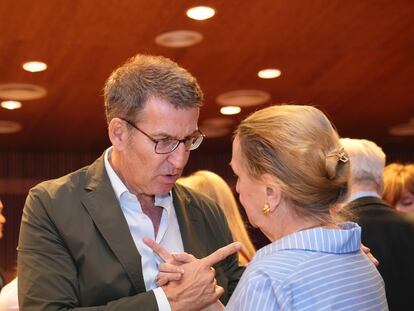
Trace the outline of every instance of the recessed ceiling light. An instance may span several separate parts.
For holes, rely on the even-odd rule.
[[[220,109],[220,113],[222,113],[224,115],[232,115],[237,114],[241,112],[241,108],[237,106],[225,106]]]
[[[22,127],[19,123],[11,121],[5,120],[0,120],[0,134],[8,134],[17,132],[21,130],[22,128]]]
[[[265,103],[270,100],[270,94],[266,92],[259,90],[235,90],[237,91],[232,91],[220,94],[216,99],[218,104],[222,106],[234,106],[245,107],[259,105]]]
[[[215,11],[213,8],[205,6],[199,6],[195,7],[188,9],[186,13],[188,17],[193,19],[196,20],[205,20],[210,18],[214,16],[215,15]]]
[[[0,84],[0,98],[8,100],[32,100],[44,97],[47,93],[46,89],[40,86],[32,84],[12,83],[7,84]]]
[[[155,38],[155,42],[160,45],[163,46],[175,48],[187,47],[195,44],[202,41],[203,37],[201,33],[195,31],[185,30],[178,30],[176,31],[172,31],[160,34]]]
[[[10,100],[6,101],[2,101],[0,106],[6,109],[12,110],[21,108],[22,105],[21,102],[17,101]]]
[[[31,62],[27,62],[22,65],[23,69],[30,72],[39,72],[43,71],[47,69],[47,67],[46,63],[37,61],[29,61]]]
[[[234,120],[230,118],[226,117],[212,117],[214,118],[209,118],[204,120],[202,123],[202,125],[208,126],[223,127],[232,125],[234,122]]]
[[[404,123],[396,125],[390,128],[389,131],[390,134],[396,136],[413,136],[414,134],[414,122],[407,122],[409,123]]]
[[[273,69],[274,68],[270,69],[265,69],[261,70],[258,72],[258,76],[263,79],[270,79],[278,77],[281,75],[281,71],[277,69]]]

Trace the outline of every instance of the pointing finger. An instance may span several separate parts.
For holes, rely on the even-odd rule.
[[[158,254],[160,258],[166,262],[172,260],[173,258],[172,254],[167,250],[159,244],[153,240],[147,237],[144,237],[143,240],[146,245],[151,248],[154,252]]]
[[[223,260],[229,256],[237,252],[241,249],[241,244],[238,242],[234,242],[221,248],[217,250],[208,256],[200,260],[204,263],[204,264],[211,267],[212,266]]]

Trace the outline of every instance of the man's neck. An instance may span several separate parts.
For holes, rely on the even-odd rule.
[[[374,196],[381,197],[381,196],[378,192],[376,184],[370,181],[362,181],[364,182],[359,182],[351,184],[349,186],[347,198],[347,202],[354,200],[361,197],[372,196]]]

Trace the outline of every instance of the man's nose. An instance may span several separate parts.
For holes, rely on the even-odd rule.
[[[170,154],[168,160],[171,164],[173,164],[175,168],[182,169],[184,168],[188,160],[189,155],[190,151],[187,151],[184,144],[180,142],[176,149],[172,152]]]

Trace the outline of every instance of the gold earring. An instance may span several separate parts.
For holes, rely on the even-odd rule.
[[[270,212],[270,205],[267,203],[265,203],[263,207],[262,211],[264,215],[268,215]]]

